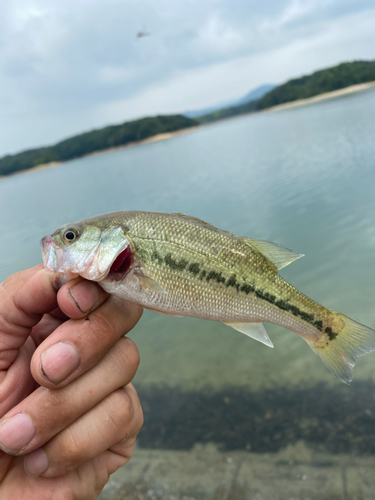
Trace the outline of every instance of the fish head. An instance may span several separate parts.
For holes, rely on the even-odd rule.
[[[61,287],[66,282],[79,276],[89,280],[99,282],[105,279],[112,281],[118,281],[124,278],[132,263],[132,253],[130,247],[130,241],[126,234],[126,230],[120,225],[97,223],[89,220],[65,225],[52,234],[44,237],[41,241],[43,261],[45,269],[49,272],[54,274],[54,282],[57,287]]]

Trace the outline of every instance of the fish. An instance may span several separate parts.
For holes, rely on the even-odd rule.
[[[221,322],[268,346],[274,347],[262,322],[269,322],[282,326],[300,335],[329,369],[344,383],[349,384],[357,358],[375,349],[375,331],[338,312],[333,311],[307,297],[279,275],[278,271],[303,256],[272,242],[239,236],[216,227],[195,217],[179,213],[167,213],[136,211],[119,211],[92,217],[78,222],[66,224],[41,240],[43,262],[46,271],[52,273],[57,287],[79,276],[98,283],[105,291],[154,311],[173,316],[190,316]]]

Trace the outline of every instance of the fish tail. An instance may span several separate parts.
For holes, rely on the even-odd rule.
[[[340,313],[331,312],[332,326],[326,327],[323,332],[318,341],[307,341],[312,349],[321,359],[330,370],[342,381],[347,384],[351,383],[353,369],[358,357],[371,351],[375,350],[375,331],[368,327],[359,323]]]

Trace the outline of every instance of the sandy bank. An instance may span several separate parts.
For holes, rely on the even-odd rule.
[[[337,90],[321,94],[305,99],[301,99],[294,101],[274,106],[270,108],[265,109],[264,112],[277,111],[294,107],[309,104],[350,94],[369,89],[370,88],[375,87],[375,81],[366,83],[354,85]]]
[[[304,442],[296,442],[277,453],[255,453],[243,451],[220,451],[212,444],[198,444],[189,451],[136,448],[131,461],[113,474],[98,500],[175,500],[179,499],[194,500],[242,500],[246,499],[261,500],[283,500],[287,499],[300,500],[336,500],[372,499],[375,486],[373,470],[374,466],[374,456],[359,457],[347,454],[336,455],[307,447]]]

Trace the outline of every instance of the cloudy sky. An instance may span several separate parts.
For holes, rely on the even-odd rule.
[[[49,144],[83,131],[147,115],[182,112],[186,110],[197,109],[241,97],[263,83],[280,83],[290,78],[344,61],[356,59],[375,59],[375,0],[22,0],[0,0],[0,156],[28,148]],[[137,39],[136,35],[139,30],[150,32],[152,36]]]

